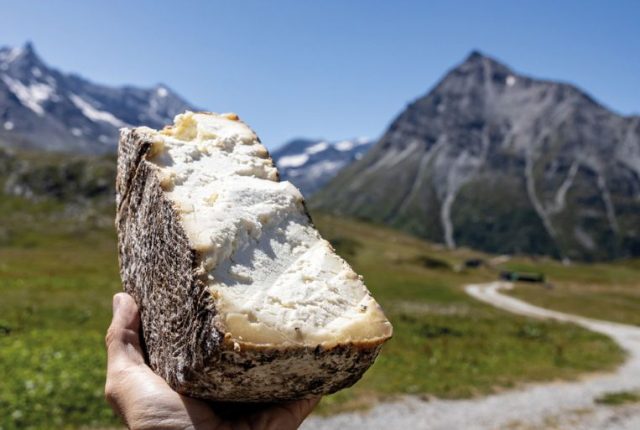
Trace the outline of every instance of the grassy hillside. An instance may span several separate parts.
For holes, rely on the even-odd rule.
[[[367,406],[377,399],[402,393],[411,393],[456,398],[491,392],[523,382],[575,377],[582,372],[611,368],[622,361],[622,352],[608,339],[573,326],[542,322],[512,316],[473,301],[462,292],[461,284],[495,278],[495,274],[487,268],[457,272],[452,269],[466,258],[478,255],[468,251],[447,252],[421,241],[385,228],[318,215],[315,220],[322,232],[365,278],[366,282],[385,308],[395,327],[395,337],[387,344],[375,365],[355,387],[324,399],[319,409],[320,414]],[[1,218],[14,221],[3,224],[12,239],[0,246],[0,428],[70,428],[112,425],[117,423],[103,399],[105,360],[103,337],[109,322],[111,297],[119,288],[114,235],[111,227],[101,227],[111,216],[110,208],[95,209],[95,216],[88,221],[66,222],[61,214],[65,213],[56,202],[25,206],[23,200],[3,198]]]
[[[110,296],[120,289],[117,272],[114,243],[110,233],[101,232],[94,234],[85,234],[80,240],[53,238],[50,244],[41,243],[24,247],[0,248],[0,368],[0,428],[75,428],[81,425],[98,425],[114,422],[111,411],[105,405],[103,390],[105,368],[104,337],[110,316]]]
[[[640,325],[640,260],[630,260],[607,264],[574,264],[566,266],[554,261],[538,262],[522,258],[508,262],[504,267],[519,270],[530,271],[540,270],[547,274],[552,288],[543,289],[536,285],[522,283],[510,293],[537,305],[561,311],[582,315],[589,317],[636,325]]]
[[[526,381],[535,381],[574,377],[577,373],[608,367],[620,362],[623,354],[606,339],[571,325],[539,321],[515,316],[476,302],[463,292],[462,285],[496,279],[497,271],[485,268],[458,271],[453,269],[469,258],[489,258],[482,254],[464,249],[451,252],[390,229],[328,216],[316,216],[314,220],[324,235],[335,244],[338,251],[363,275],[368,286],[383,305],[395,328],[395,334],[372,369],[354,388],[323,399],[320,412],[330,412],[365,405],[376,397],[398,393],[416,393],[448,398],[458,398],[488,393]]]

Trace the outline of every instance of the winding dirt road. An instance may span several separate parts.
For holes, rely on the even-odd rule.
[[[386,430],[433,429],[441,430],[470,429],[577,429],[640,430],[640,403],[614,407],[595,403],[595,399],[607,393],[626,391],[640,391],[640,327],[596,320],[549,310],[531,305],[518,299],[501,294],[500,290],[513,288],[511,283],[495,282],[487,284],[469,285],[464,289],[472,297],[504,310],[526,316],[574,323],[596,332],[609,336],[628,352],[627,361],[613,373],[588,376],[575,382],[557,382],[542,384],[529,384],[521,388],[481,398],[465,400],[441,400],[423,401],[418,398],[408,396],[399,401],[379,404],[369,411],[340,414],[328,418],[312,417],[301,427],[306,430],[327,429],[382,429]]]

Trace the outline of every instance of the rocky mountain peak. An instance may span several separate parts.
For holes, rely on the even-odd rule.
[[[450,70],[432,90],[409,105],[392,123],[379,142],[361,159],[339,174],[311,203],[322,209],[390,224],[452,247],[464,245],[501,253],[525,252],[577,259],[592,259],[640,255],[640,233],[637,229],[637,215],[640,211],[640,131],[634,117],[623,117],[611,112],[575,86],[565,83],[535,79],[516,73],[507,66],[479,52],[472,52],[462,63]]]
[[[88,153],[115,152],[119,127],[146,125],[158,129],[172,121],[173,116],[187,109],[196,110],[165,85],[159,84],[150,88],[138,88],[130,86],[110,87],[93,83],[77,75],[64,73],[50,67],[39,57],[32,43],[28,42],[24,46],[0,48],[0,146],[24,147],[58,151],[68,151]]]
[[[21,48],[17,48],[20,50],[20,59],[27,62],[34,62],[40,63],[42,62],[37,54],[34,46],[31,41],[27,41]]]
[[[464,70],[468,71],[478,69],[483,69],[487,67],[507,67],[492,57],[481,52],[477,50],[474,50],[458,65],[451,70],[455,71],[457,69]]]
[[[463,62],[449,72],[442,80],[444,90],[459,90],[468,91],[472,85],[483,86],[495,86],[500,87],[509,86],[513,86],[521,76],[518,75],[507,66],[492,57],[483,54],[478,51],[473,51]]]
[[[15,71],[26,70],[31,67],[38,67],[44,64],[36,52],[32,42],[27,42],[21,47],[6,47],[0,48],[0,66],[3,71],[11,69]]]

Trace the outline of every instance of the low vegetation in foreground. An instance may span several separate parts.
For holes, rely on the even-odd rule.
[[[449,252],[389,229],[318,215],[314,219],[321,231],[365,279],[366,283],[384,307],[395,327],[394,338],[388,343],[374,366],[355,387],[325,398],[317,412],[324,414],[367,407],[377,400],[400,394],[419,394],[449,398],[467,397],[492,392],[524,382],[576,377],[580,373],[611,368],[623,361],[622,351],[607,338],[573,326],[522,318],[499,311],[474,301],[464,294],[461,285],[494,279],[497,273],[487,268],[455,270],[464,260],[481,255],[467,251]],[[76,219],[73,215],[42,217],[36,211],[59,213],[59,208],[46,206],[38,209],[21,208],[23,215],[15,216],[19,202],[4,198],[0,209],[5,235],[0,250],[0,429],[104,427],[118,424],[103,398],[105,359],[103,338],[110,319],[112,295],[120,289],[117,267],[115,238],[112,228],[103,226],[102,218]],[[104,217],[110,218],[112,207],[104,208]]]
[[[616,392],[612,392],[604,394],[596,399],[596,403],[605,405],[616,406],[631,403],[635,403],[640,402],[640,392],[632,391],[620,391]]]

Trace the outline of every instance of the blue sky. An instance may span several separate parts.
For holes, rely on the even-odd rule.
[[[206,110],[238,112],[258,133],[270,149],[295,136],[335,139],[359,136],[378,137],[407,103],[428,91],[447,70],[464,59],[472,49],[478,49],[529,75],[575,83],[607,106],[623,114],[640,113],[640,1],[374,1],[278,1],[122,1],[68,1],[0,0],[0,45],[20,45],[30,39],[48,64],[106,84],[151,86],[162,81],[190,101]]]

